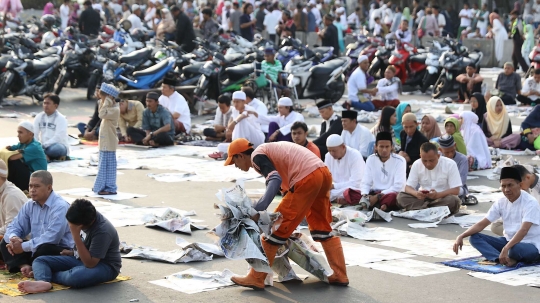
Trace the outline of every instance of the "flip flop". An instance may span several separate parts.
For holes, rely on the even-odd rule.
[[[462,205],[470,206],[473,205],[477,205],[478,203],[478,202],[477,198],[472,195],[468,195],[468,196],[462,198]]]
[[[118,194],[115,192],[102,191],[98,192],[98,195],[114,195]]]

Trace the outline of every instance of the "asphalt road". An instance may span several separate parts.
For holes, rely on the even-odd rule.
[[[13,298],[0,295],[0,302],[128,302],[132,299],[137,299],[141,302],[320,302],[476,302],[525,302],[539,296],[539,289],[523,286],[513,287],[468,276],[466,270],[414,278],[360,267],[348,267],[349,287],[334,287],[326,285],[311,276],[302,283],[277,283],[263,291],[254,291],[237,287],[231,287],[215,291],[190,295],[154,285],[148,282],[192,267],[205,271],[220,271],[227,268],[238,274],[243,274],[247,268],[245,261],[233,261],[218,257],[215,261],[172,265],[149,261],[123,259],[122,274],[133,277],[130,281],[99,286],[78,290],[68,290]],[[158,182],[146,176],[150,173],[168,172],[157,170],[131,170],[118,177],[119,191],[146,194],[147,197],[116,202],[133,206],[168,206],[186,210],[195,210],[198,218],[211,227],[220,223],[213,208],[216,191],[233,183],[203,182],[188,182],[168,183]],[[162,251],[176,250],[175,239],[179,234],[147,228],[143,226],[118,227],[121,240],[131,244],[153,247]],[[67,88],[61,93],[62,100],[60,111],[67,116],[70,124],[87,120],[93,111],[94,103],[85,100],[85,91]],[[368,227],[381,226],[416,232],[443,239],[452,239],[465,230],[456,225],[443,225],[436,228],[413,230],[406,225],[415,222],[395,217],[391,223],[367,223]],[[25,114],[41,111],[40,107],[31,104],[28,98],[16,98],[22,102],[17,106],[8,106],[0,109],[0,113],[18,112],[23,115],[18,119],[0,118],[0,137],[16,137],[16,126],[21,119],[29,119]],[[95,177],[81,177],[60,173],[54,173],[54,189],[59,190],[80,187],[91,188]],[[195,231],[192,236],[179,235],[191,242],[210,242],[203,231]],[[497,182],[481,177],[470,181],[470,185],[488,185],[497,187]],[[341,238],[345,241],[399,251],[403,250],[380,246],[351,238]],[[491,203],[481,203],[469,208],[486,213]],[[435,263],[443,260],[430,257],[415,257],[415,259]],[[256,182],[247,182],[247,188],[263,188],[263,184]],[[320,118],[305,117],[308,124],[320,124]],[[415,99],[424,100],[429,99],[425,96],[403,96],[403,100]],[[194,122],[202,122],[212,116],[194,118]],[[70,128],[68,133],[77,134],[76,128]],[[314,105],[313,101],[304,101],[308,106]],[[522,157],[523,162],[532,162],[529,158]],[[222,165],[223,161],[215,164]]]

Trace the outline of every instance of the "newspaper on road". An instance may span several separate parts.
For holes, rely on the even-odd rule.
[[[222,272],[215,271],[211,272],[203,272],[193,268],[167,276],[163,279],[154,281],[150,281],[150,283],[182,292],[189,294],[193,294],[202,292],[215,290],[233,285],[231,278],[234,274],[230,270],[226,269]]]

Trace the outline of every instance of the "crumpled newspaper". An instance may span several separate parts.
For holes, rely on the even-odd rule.
[[[202,222],[201,220],[192,219],[177,212],[169,208],[164,211],[164,213],[159,216],[155,215],[146,216],[144,219],[146,227],[158,227],[162,228],[171,232],[178,232],[187,234],[191,234],[192,230],[199,230],[208,229],[208,225],[197,225],[193,223]],[[185,215],[192,215],[190,212]]]
[[[442,220],[450,215],[450,209],[446,206],[440,206],[438,207],[433,207],[425,209],[418,210],[402,211],[392,211],[390,214],[393,216],[416,220],[424,222],[438,223]]]
[[[216,245],[209,243],[191,243],[177,236],[176,244],[182,248],[166,252],[159,251],[150,247],[140,247],[133,245],[128,245],[124,242],[121,242],[120,249],[121,253],[126,253],[128,254],[121,257],[125,258],[129,258],[144,259],[172,263],[185,263],[199,261],[211,261],[214,256],[223,256],[221,249]]]

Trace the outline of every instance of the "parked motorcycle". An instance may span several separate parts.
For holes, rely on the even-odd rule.
[[[391,39],[386,39],[386,42],[384,46],[380,46],[375,53],[375,57],[371,63],[370,67],[367,73],[372,76],[376,78],[384,78],[384,73],[389,64],[389,59],[395,47],[395,40],[390,38]]]
[[[446,44],[444,46],[436,40],[433,40],[433,45],[430,50],[427,54],[426,63],[427,67],[427,71],[422,82],[421,88],[421,92],[425,93],[430,86],[435,84],[439,76],[440,72],[442,68],[439,63],[439,59],[444,52],[451,50],[450,46]]]
[[[534,75],[534,70],[540,68],[540,42],[536,47],[535,46],[529,55],[529,60],[530,58],[531,65],[529,69],[525,75],[525,79],[526,79]]]
[[[402,84],[410,86],[416,86],[421,85],[423,79],[426,72],[427,67],[425,62],[427,57],[426,53],[419,53],[416,48],[408,43],[402,42],[398,42],[395,50],[389,60],[389,64],[396,67],[396,77],[400,78]]]

